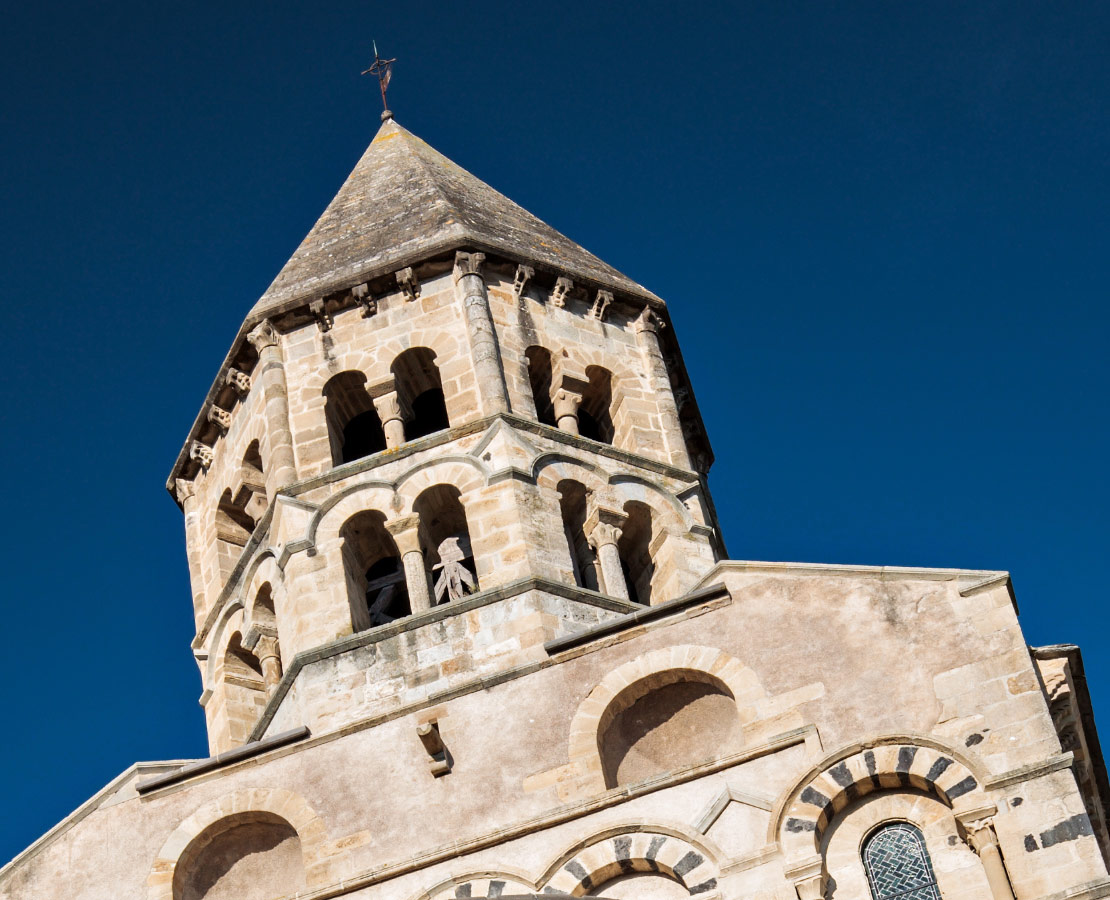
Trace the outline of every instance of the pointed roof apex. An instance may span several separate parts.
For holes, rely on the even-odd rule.
[[[403,267],[434,254],[468,246],[504,254],[614,289],[659,302],[659,298],[582,248],[411,134],[391,117],[383,116],[382,126],[342,187],[249,315],[254,320]]]

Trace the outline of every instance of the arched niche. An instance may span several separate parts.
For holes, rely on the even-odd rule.
[[[306,888],[306,877],[300,835],[290,823],[276,814],[265,812],[249,812],[227,817],[211,825],[193,840],[178,860],[173,873],[173,900],[276,900]]]
[[[726,684],[710,674],[696,670],[674,669],[663,671],[630,686],[615,697],[603,716],[598,732],[598,747],[607,789],[641,782],[656,775],[710,760],[742,744],[742,727],[734,696]]]

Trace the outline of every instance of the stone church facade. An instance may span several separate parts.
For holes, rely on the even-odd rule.
[[[236,335],[166,485],[183,511],[210,758],[136,764],[0,871],[1,900],[322,900],[341,897],[400,900],[559,895],[660,900],[1055,900],[1110,897],[1107,779],[1077,647],[1028,647],[1006,572],[745,562],[727,559],[707,481],[712,454],[664,303],[387,119],[354,171]]]

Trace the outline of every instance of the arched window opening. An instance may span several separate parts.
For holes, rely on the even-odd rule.
[[[651,554],[651,547],[653,536],[653,525],[651,509],[646,504],[632,500],[623,507],[628,517],[623,526],[617,546],[630,600],[647,605],[652,602],[652,591],[655,566]]]
[[[407,349],[394,360],[391,370],[394,376],[402,408],[411,411],[405,423],[405,438],[410,441],[450,427],[439,370],[435,363],[435,353],[426,347]]]
[[[735,700],[724,686],[708,678],[698,679],[689,671],[675,670],[658,674],[661,684],[626,705],[619,696],[614,702],[618,711],[602,718],[608,721],[599,734],[599,748],[607,788],[636,783],[668,771],[707,761],[742,745],[742,728]],[[640,690],[634,684],[629,690],[633,698]]]
[[[571,558],[575,582],[577,586],[596,591],[599,590],[596,557],[585,534],[584,527],[588,514],[586,488],[578,482],[570,480],[563,480],[557,485],[563,526]]]
[[[262,517],[267,507],[266,486],[259,441],[255,440],[250,443],[245,453],[240,467],[237,491],[232,500],[232,505],[243,512],[254,524]]]
[[[238,745],[247,741],[267,702],[267,695],[261,663],[251,652],[243,647],[241,634],[237,631],[230,636],[222,658],[219,680],[222,688],[223,709],[227,730],[227,737],[232,744]]]
[[[246,511],[234,502],[231,489],[227,488],[223,493],[216,509],[214,520],[216,539],[217,559],[221,575],[225,578],[231,574],[252,534],[255,526],[255,521]]]
[[[365,511],[354,516],[342,527],[344,566],[347,579],[353,630],[357,632],[393,621],[411,614],[408,592],[399,552],[392,537],[385,528],[385,515],[376,511]]]
[[[173,882],[173,900],[271,900],[304,890],[306,883],[301,842],[297,831],[285,820],[269,813],[249,813],[218,823],[200,835],[186,851],[175,867]]]
[[[346,371],[333,376],[324,387],[325,409],[334,466],[349,462],[386,450],[386,441],[382,425],[366,385],[366,377],[362,372]]]
[[[879,827],[863,844],[862,858],[874,900],[942,900],[921,830],[906,822],[892,822]]]
[[[268,581],[258,589],[251,613],[253,623],[259,625],[276,626],[276,617],[272,586]]]
[[[447,485],[436,485],[425,490],[414,502],[413,509],[418,514],[420,541],[426,565],[432,579],[435,604],[457,600],[463,596],[478,591],[477,572],[464,508],[457,488]]]
[[[531,346],[526,351],[529,379],[538,421],[543,424],[553,427],[558,427],[552,400],[552,385],[553,371],[550,351],[540,346]]]
[[[603,443],[612,444],[615,432],[612,417],[613,389],[613,375],[608,370],[597,366],[591,366],[586,369],[586,374],[589,381],[579,408],[579,432],[581,436]]]
[[[236,632],[230,637],[224,660],[224,668],[225,676],[232,676],[249,681],[262,678],[262,670],[261,665],[253,653],[242,647],[240,632]]]

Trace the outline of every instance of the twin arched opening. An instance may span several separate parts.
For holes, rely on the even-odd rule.
[[[435,361],[436,353],[425,346],[404,351],[391,364],[391,378],[372,386],[363,372],[350,370],[336,374],[324,385],[325,413],[334,466],[351,462],[450,427],[441,377]]]
[[[267,505],[264,469],[258,440],[254,440],[248,446],[235,477],[235,485],[224,490],[217,504],[214,523],[219,571],[224,578],[228,577],[239,560],[243,548],[248,542]]]
[[[613,373],[607,369],[596,365],[587,367],[576,375],[569,372],[567,362],[557,367],[550,350],[534,344],[525,351],[529,380],[537,418],[540,423],[605,444],[617,444],[614,420],[618,403]]]

